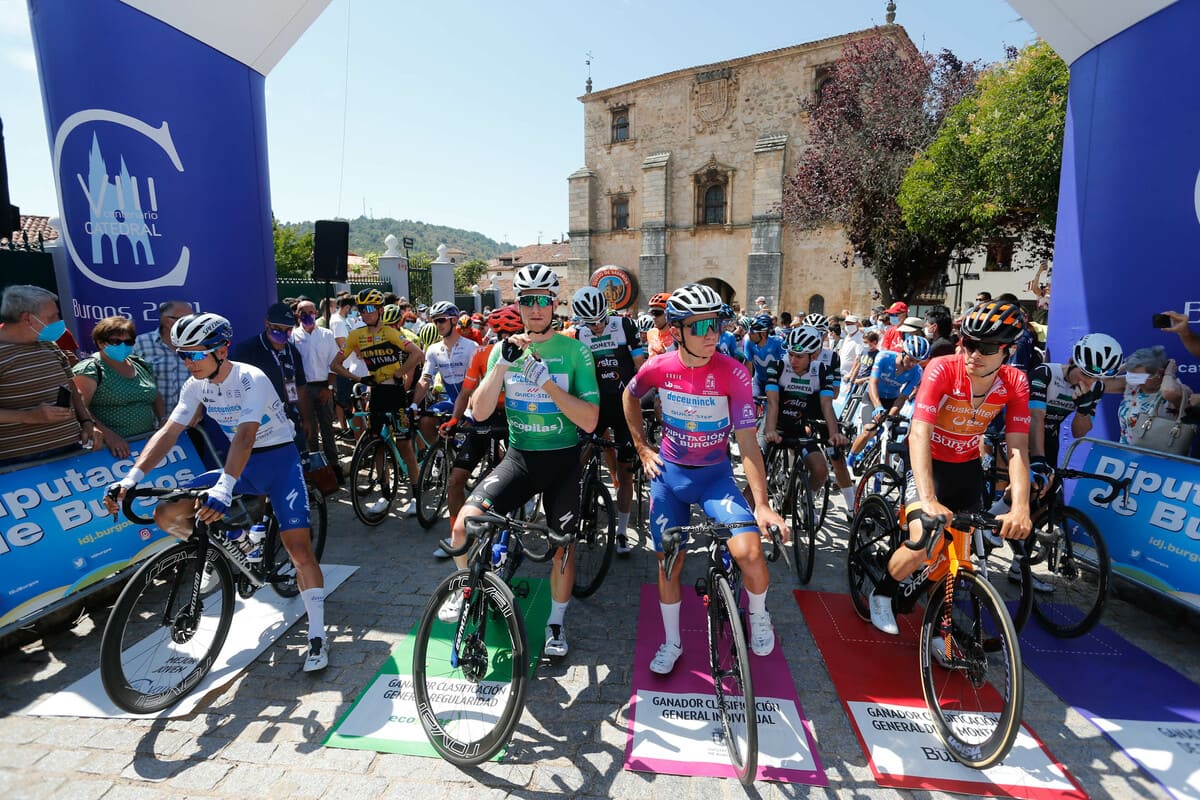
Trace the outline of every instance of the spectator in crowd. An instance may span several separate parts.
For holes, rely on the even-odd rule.
[[[55,343],[66,330],[58,309],[56,295],[42,288],[28,285],[13,285],[6,288],[0,303],[0,316],[4,324],[0,331],[0,464],[9,464],[49,457],[74,450],[82,444],[89,447],[98,446],[103,439],[74,385],[66,357]],[[57,403],[63,388],[66,405]]]
[[[849,385],[857,366],[858,357],[865,347],[858,317],[852,314],[844,315],[842,326],[843,335],[838,351],[842,374],[841,389],[843,394],[847,393],[853,388]]]
[[[953,337],[951,312],[947,306],[934,306],[927,311],[925,315],[924,335],[931,343],[930,358],[953,354],[957,348]]]
[[[339,298],[337,304],[338,312],[330,318],[330,329],[334,335],[340,351],[344,346],[350,330],[362,326],[362,322],[355,310],[355,300],[347,295]],[[343,430],[349,430],[349,423],[345,411],[351,407],[351,393],[353,382],[338,374],[335,380],[335,391],[336,413]],[[356,377],[365,377],[368,373],[365,363],[356,355],[352,354],[344,359],[343,366]]]
[[[882,335],[879,346],[882,351],[898,351],[902,349],[903,333],[900,329],[907,315],[908,307],[906,303],[898,301],[886,309],[886,322],[888,326]]]
[[[1174,419],[1177,415],[1180,404],[1189,402],[1190,390],[1178,381],[1176,361],[1168,358],[1164,346],[1159,345],[1134,351],[1125,363],[1124,394],[1118,410],[1121,443],[1139,445],[1138,438],[1134,429],[1150,415]],[[1117,388],[1119,384],[1106,389]]]
[[[159,324],[155,330],[138,336],[133,347],[133,355],[139,358],[150,367],[165,412],[172,410],[178,402],[180,390],[190,375],[184,362],[178,357],[170,336],[170,330],[178,319],[192,312],[190,303],[180,300],[171,300],[158,304]]]
[[[974,303],[978,305],[978,304],[991,301],[993,299],[992,294],[988,291],[981,291],[977,293]]]
[[[131,451],[127,439],[154,431],[167,414],[151,366],[133,353],[137,335],[133,322],[122,315],[101,319],[92,330],[92,337],[97,354],[80,361],[73,367],[74,382],[109,450],[116,458],[127,458]]]
[[[301,354],[290,338],[297,321],[292,311],[285,303],[276,303],[268,308],[265,321],[267,327],[262,333],[240,342],[230,352],[229,357],[232,361],[251,364],[261,370],[270,380],[284,406],[285,413],[295,426],[297,447],[303,451],[312,425],[307,415],[307,381]]]
[[[1042,283],[1040,278],[1049,270],[1047,261],[1042,261],[1035,275],[1027,284],[1026,289],[1036,297],[1036,310],[1033,316],[1034,320],[1041,324],[1045,324],[1047,320],[1050,297],[1050,282]]]
[[[297,324],[291,334],[291,341],[300,353],[306,382],[306,389],[300,401],[309,407],[301,410],[302,417],[307,417],[312,423],[307,434],[307,448],[309,452],[320,451],[324,453],[327,464],[332,467],[340,483],[345,480],[338,456],[333,426],[334,410],[332,386],[334,376],[329,366],[340,351],[333,333],[316,325],[316,306],[309,300],[304,300],[297,304],[296,313]]]
[[[1177,334],[1184,346],[1191,355],[1200,358],[1200,335],[1191,330],[1188,318],[1185,314],[1169,310],[1161,312],[1170,319],[1171,323],[1165,330]]]
[[[1020,369],[1028,375],[1042,361],[1037,350],[1037,340],[1033,331],[1028,324],[1012,347],[1012,354],[1007,363]],[[997,302],[1006,302],[1020,305],[1017,297],[1011,293],[1003,293],[997,297]]]

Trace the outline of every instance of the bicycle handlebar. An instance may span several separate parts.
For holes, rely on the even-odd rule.
[[[140,516],[133,511],[132,506],[133,501],[145,497],[157,497],[170,501],[187,498],[196,499],[204,496],[208,489],[198,489],[162,488],[151,486],[137,487],[126,490],[122,504],[122,512],[129,520],[141,524],[154,524],[154,518]]]
[[[1068,468],[1056,470],[1057,475],[1065,479],[1089,479],[1108,484],[1110,488],[1110,492],[1102,498],[1097,498],[1097,502],[1108,504],[1117,498],[1118,493],[1123,494],[1126,504],[1128,500],[1128,494],[1132,479],[1128,477],[1119,480],[1109,476]]]
[[[752,525],[757,529],[757,524],[753,522],[726,524],[717,524],[707,522],[689,526],[675,526],[665,530],[661,538],[664,557],[662,568],[668,577],[672,574],[675,563],[679,556],[684,535],[701,534],[709,534],[715,539],[723,541],[730,539],[734,530],[740,530]],[[772,525],[768,527],[771,547],[770,553],[766,557],[767,562],[776,562],[783,551],[782,535],[778,526]]]
[[[463,555],[479,540],[489,536],[501,527],[519,536],[524,533],[546,534],[550,546],[543,552],[531,551],[522,539],[523,553],[531,562],[542,563],[550,559],[556,549],[569,547],[575,538],[570,534],[558,534],[545,526],[519,520],[492,512],[486,512],[482,514],[468,517],[463,521],[466,528],[466,540],[462,546],[457,548],[453,547],[448,539],[443,539],[439,543],[443,550],[451,557]]]
[[[994,515],[986,512],[956,514],[948,523],[944,515],[929,516],[923,513],[920,516],[923,531],[921,539],[916,542],[906,540],[902,543],[906,548],[916,551],[925,550],[927,557],[931,556],[934,545],[947,529],[966,530],[973,528],[994,530],[1000,527],[1000,523]]]

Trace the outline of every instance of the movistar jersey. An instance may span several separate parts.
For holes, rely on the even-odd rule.
[[[531,343],[521,358],[508,368],[504,376],[505,405],[509,425],[511,445],[519,450],[534,451],[556,450],[575,446],[578,442],[578,429],[560,409],[545,390],[526,381],[521,371],[530,353],[536,353],[549,370],[553,381],[565,391],[588,402],[599,405],[599,394],[595,365],[591,352],[581,342],[561,334],[556,334],[546,341]],[[496,367],[502,348],[494,347],[489,357],[488,372]]]
[[[785,358],[785,350],[782,339],[775,336],[768,336],[761,345],[755,343],[747,336],[744,353],[746,365],[752,369],[753,378],[761,384],[765,384],[767,368],[772,362],[780,361]]]
[[[902,395],[911,398],[922,377],[922,369],[918,364],[903,372],[897,372],[901,354],[895,351],[880,351],[875,360],[871,372],[871,378],[878,381],[877,392],[881,400],[888,401],[894,400]]]

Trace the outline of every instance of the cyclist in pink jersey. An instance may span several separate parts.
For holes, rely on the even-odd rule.
[[[680,349],[652,357],[632,379],[623,397],[623,407],[642,465],[651,481],[650,522],[656,551],[662,564],[662,535],[667,528],[689,524],[692,504],[700,504],[706,514],[716,522],[742,528],[728,542],[729,550],[741,569],[748,598],[751,651],[766,657],[774,648],[774,634],[766,604],[769,576],[758,533],[775,524],[788,540],[791,535],[782,518],[771,509],[767,498],[764,463],[755,439],[756,416],[748,371],[734,359],[717,352],[723,303],[713,289],[693,283],[672,293],[666,311]],[[649,666],[653,672],[669,674],[682,652],[679,624],[683,549],[670,577],[659,570],[658,586],[666,639]],[[647,444],[641,422],[640,397],[657,388],[662,410],[661,452]],[[726,446],[732,430],[743,455],[743,467],[756,508],[752,512],[734,481]]]

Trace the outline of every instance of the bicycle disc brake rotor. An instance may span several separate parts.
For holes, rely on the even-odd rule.
[[[188,643],[194,635],[198,627],[196,618],[185,608],[173,619],[171,627],[171,637],[173,642],[180,645]]]
[[[488,671],[488,656],[486,644],[477,634],[472,634],[464,641],[459,658],[459,665],[465,679],[473,683],[477,683],[483,680]]]

